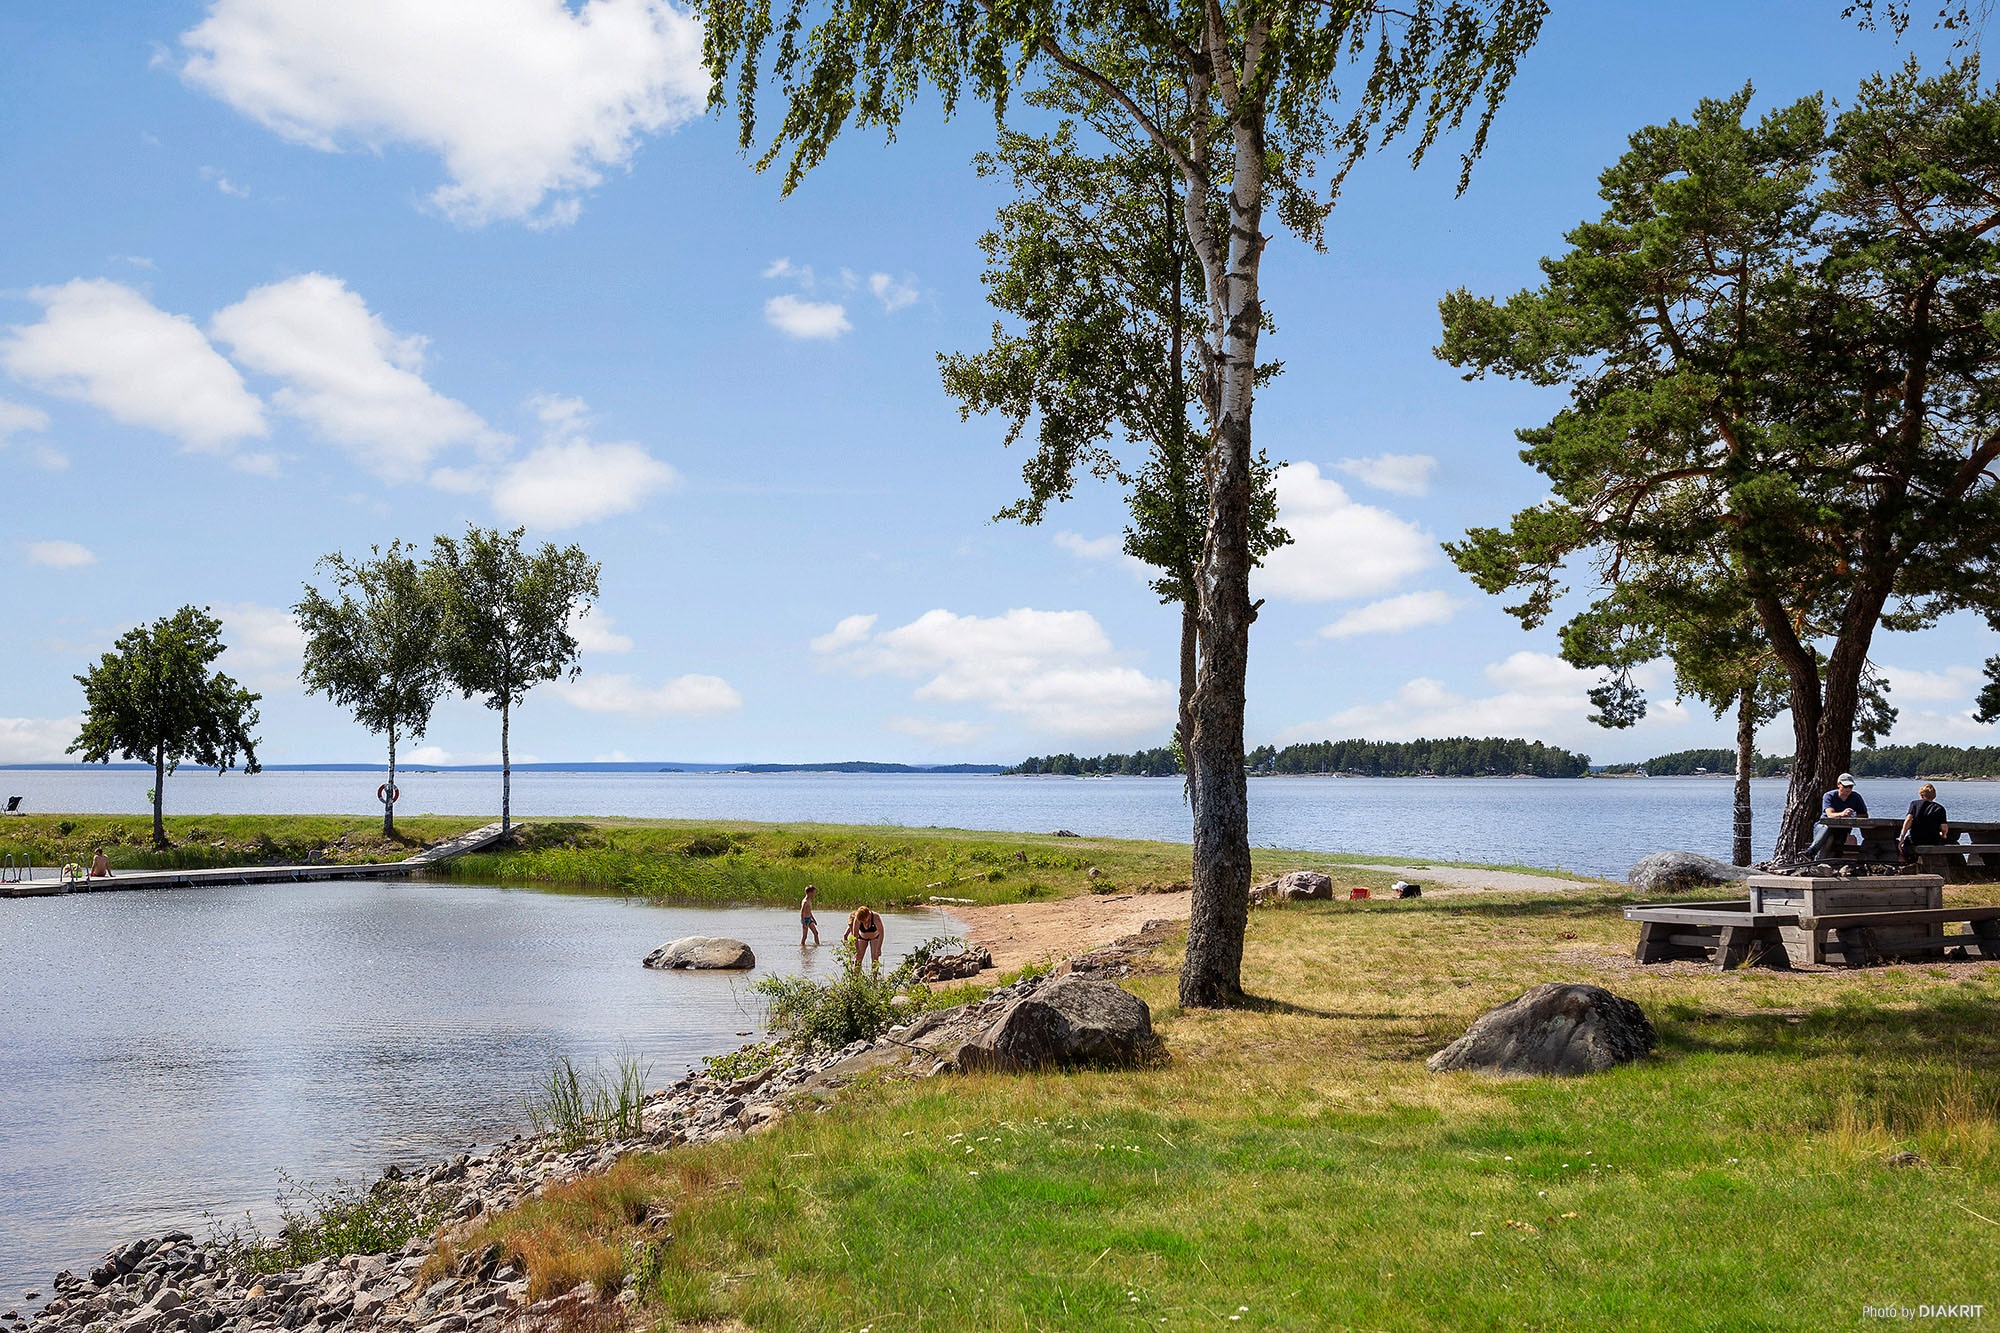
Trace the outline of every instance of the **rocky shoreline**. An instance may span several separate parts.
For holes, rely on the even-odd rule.
[[[0,1320],[17,1333],[259,1333],[270,1330],[379,1329],[431,1333],[622,1326],[640,1297],[633,1277],[616,1293],[586,1285],[531,1302],[529,1274],[518,1270],[498,1243],[471,1250],[464,1244],[485,1218],[568,1181],[608,1169],[624,1157],[764,1130],[788,1116],[822,1111],[841,1086],[863,1072],[922,1079],[993,1061],[968,1058],[1027,1001],[1069,977],[1107,980],[1131,974],[1137,957],[1159,941],[1168,923],[1154,923],[1140,934],[1062,964],[1051,974],[1025,978],[957,1008],[929,1011],[871,1041],[828,1053],[783,1055],[776,1064],[731,1082],[692,1072],[644,1101],[639,1135],[565,1152],[549,1138],[524,1136],[408,1174],[392,1168],[377,1188],[414,1192],[447,1219],[435,1231],[390,1251],[325,1259],[275,1273],[257,1273],[225,1249],[180,1232],[132,1241],[106,1253],[85,1275],[58,1273],[50,1301],[29,1319],[9,1310]],[[647,1224],[662,1228],[670,1219],[664,1214]]]

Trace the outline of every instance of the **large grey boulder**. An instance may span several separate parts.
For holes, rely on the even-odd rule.
[[[984,1033],[958,1047],[953,1059],[960,1069],[1028,1070],[1084,1064],[1129,1065],[1144,1059],[1158,1047],[1146,1003],[1114,984],[1072,976],[1061,977],[1009,1005]]]
[[[1633,888],[1646,893],[1671,893],[1730,885],[1746,878],[1750,872],[1747,868],[1734,866],[1704,855],[1683,851],[1667,851],[1646,856],[1632,866],[1628,874],[1628,881]]]
[[[1478,1018],[1463,1036],[1428,1059],[1427,1068],[1434,1072],[1469,1070],[1516,1075],[1576,1075],[1599,1072],[1645,1056],[1655,1047],[1655,1031],[1637,1004],[1593,985],[1546,983]]]
[[[1333,886],[1330,877],[1324,874],[1307,870],[1295,870],[1252,887],[1250,895],[1253,902],[1311,900],[1330,900],[1333,896]]]
[[[740,941],[723,937],[707,937],[695,936],[679,939],[662,946],[644,958],[644,967],[660,969],[741,970],[753,968],[755,964],[754,954],[748,945]]]
[[[1322,873],[1305,870],[1294,870],[1279,877],[1276,886],[1276,895],[1280,900],[1291,901],[1312,899],[1319,900],[1331,900],[1333,896],[1333,885],[1330,877]]]

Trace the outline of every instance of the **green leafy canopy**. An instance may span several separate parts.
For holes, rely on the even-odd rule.
[[[255,704],[262,696],[244,689],[228,675],[208,668],[226,649],[220,638],[222,623],[205,609],[185,605],[173,614],[127,631],[87,674],[75,677],[85,692],[85,717],[78,736],[66,752],[80,754],[83,762],[108,762],[114,752],[126,759],[154,763],[169,775],[184,761],[225,771],[242,761],[246,772],[259,772],[252,732],[260,720]]]

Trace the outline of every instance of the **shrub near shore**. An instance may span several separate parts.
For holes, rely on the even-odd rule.
[[[874,826],[697,821],[545,821],[525,829],[515,848],[461,858],[445,873],[463,880],[600,889],[690,900],[797,903],[808,883],[817,884],[823,905],[837,909],[865,901],[879,907],[911,906],[942,897],[978,903],[1030,901],[1089,891],[1165,891],[1187,883],[1189,850],[1183,844]]]

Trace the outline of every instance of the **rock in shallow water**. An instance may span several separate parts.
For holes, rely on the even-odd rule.
[[[1645,1056],[1655,1046],[1655,1031],[1637,1004],[1593,985],[1545,983],[1478,1018],[1462,1037],[1431,1057],[1426,1066],[1433,1072],[1468,1070],[1517,1075],[1575,1075],[1598,1072]]]
[[[644,967],[660,969],[741,970],[753,968],[755,964],[754,954],[748,945],[740,941],[723,937],[695,937],[683,938],[661,946],[643,959]]]

